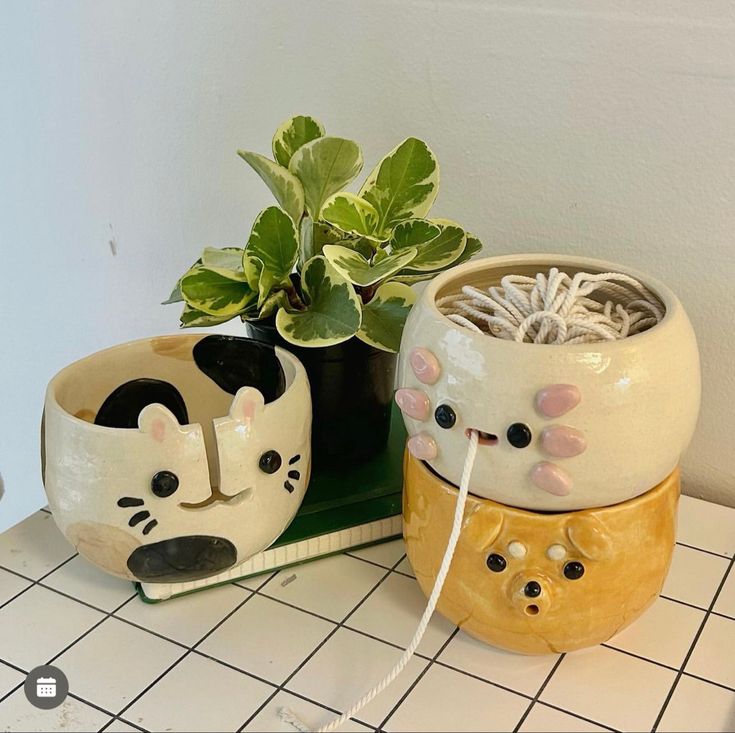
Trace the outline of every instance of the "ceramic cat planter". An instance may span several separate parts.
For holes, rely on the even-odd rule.
[[[299,508],[309,480],[311,408],[308,380],[300,362],[286,351],[246,339],[216,335],[188,334],[142,340],[107,349],[68,366],[53,378],[47,390],[42,437],[45,488],[56,523],[81,555],[108,572],[121,577],[148,582],[174,582],[194,580],[218,573],[263,550],[283,532]]]
[[[409,449],[450,482],[458,486],[467,449],[467,428],[484,431],[472,475],[470,493],[504,504],[541,511],[561,511],[611,505],[636,497],[664,480],[674,470],[693,433],[700,401],[699,359],[694,333],[680,302],[664,284],[620,265],[567,255],[517,255],[476,260],[445,272],[430,282],[411,312],[404,331],[398,367],[399,401],[410,437]],[[649,330],[615,342],[558,346],[518,343],[475,333],[455,324],[437,310],[436,299],[459,291],[464,284],[482,287],[498,284],[502,276],[512,273],[531,276],[554,265],[569,273],[618,271],[635,277],[659,297],[665,308],[664,320]]]
[[[639,497],[614,506],[573,512],[546,514],[507,507],[486,499],[469,496],[457,548],[438,605],[438,610],[467,633],[495,646],[527,655],[566,652],[601,643],[634,621],[658,596],[669,568],[674,545],[679,487],[678,468],[656,487]],[[446,547],[457,500],[457,489],[435,475],[425,464],[407,453],[404,474],[404,533],[408,557],[424,594],[430,593]]]

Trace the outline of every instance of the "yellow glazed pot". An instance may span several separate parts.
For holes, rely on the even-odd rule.
[[[448,481],[458,486],[467,447],[466,429],[475,428],[492,437],[479,447],[470,487],[471,493],[511,506],[544,511],[564,511],[615,504],[642,494],[672,474],[694,431],[700,400],[700,369],[695,336],[680,301],[663,283],[621,265],[580,257],[534,254],[479,259],[449,270],[431,281],[410,313],[403,335],[398,367],[398,399],[410,437],[409,448]],[[437,310],[436,300],[459,292],[465,284],[487,289],[509,273],[531,276],[555,266],[568,273],[616,271],[633,276],[655,293],[666,309],[661,323],[646,331],[618,341],[572,345],[545,345],[513,342],[479,334],[455,324]]]
[[[56,523],[81,555],[113,575],[146,582],[192,581],[222,572],[266,548],[284,531],[299,508],[309,480],[311,409],[309,384],[302,364],[286,350],[242,338],[216,335],[188,334],[141,340],[107,349],[68,366],[52,379],[47,391],[42,432],[42,454],[45,488]]]
[[[467,500],[463,525],[456,551],[437,607],[440,613],[471,635],[497,647],[526,654],[564,653],[604,642],[636,619],[658,596],[667,574],[674,546],[679,488],[678,468],[654,488],[627,502],[604,508],[549,514],[516,509],[470,495]],[[456,507],[457,489],[435,475],[427,465],[407,453],[404,465],[404,535],[409,559],[422,590],[429,595],[444,554]]]

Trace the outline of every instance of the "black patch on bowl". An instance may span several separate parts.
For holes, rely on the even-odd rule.
[[[184,401],[179,391],[170,383],[160,380],[148,378],[138,378],[125,383],[116,388],[105,400],[96,415],[94,424],[114,428],[137,428],[139,414],[148,405],[154,403],[160,403],[170,410],[182,426],[189,423],[187,409]]]
[[[243,386],[254,387],[262,393],[266,403],[273,401],[284,393],[286,386],[285,374],[273,346],[245,338],[219,335],[209,335],[200,340],[193,348],[193,358],[199,369],[216,383],[224,391],[234,395]]]
[[[139,580],[149,582],[169,582],[192,581],[218,573],[234,565],[237,559],[237,551],[232,542],[220,537],[192,535],[174,538],[138,547],[128,558],[127,565],[129,569]]]

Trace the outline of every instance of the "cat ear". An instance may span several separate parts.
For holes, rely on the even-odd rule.
[[[572,516],[566,526],[566,534],[572,546],[585,558],[596,560],[600,560],[609,556],[611,551],[611,539],[602,522],[593,516],[583,514],[578,516]]]
[[[494,507],[479,504],[466,510],[461,532],[467,542],[474,548],[484,551],[496,541],[500,533],[503,523],[503,515],[501,511]]]
[[[231,418],[240,423],[250,426],[264,410],[264,398],[261,392],[253,387],[246,386],[240,388],[233,399],[229,412]]]
[[[149,434],[158,442],[163,442],[166,436],[175,431],[180,431],[181,427],[173,413],[163,405],[159,403],[151,403],[144,407],[141,411],[138,417],[138,426],[141,432]]]

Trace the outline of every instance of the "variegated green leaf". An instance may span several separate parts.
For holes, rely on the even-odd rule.
[[[414,219],[409,219],[396,225],[392,232],[389,242],[392,249],[396,250],[408,247],[417,247],[423,245],[437,237],[441,232],[440,226],[425,219],[416,218]]]
[[[270,316],[281,308],[288,308],[289,304],[288,296],[284,290],[277,290],[268,296],[263,303],[258,312],[258,317],[262,319]]]
[[[293,154],[289,164],[289,170],[301,181],[304,191],[307,209],[313,220],[317,219],[324,203],[331,195],[339,191],[357,176],[363,165],[362,153],[358,145],[353,141],[334,137],[321,137],[302,146]]]
[[[248,284],[252,290],[257,291],[259,285],[260,275],[263,269],[263,262],[256,256],[249,254],[246,249],[243,254],[242,261],[243,270]]]
[[[172,304],[184,301],[180,288],[180,280],[174,288],[171,293],[166,300],[161,303],[163,304]]]
[[[303,291],[308,300],[308,307],[306,311],[290,312],[284,309],[279,310],[276,317],[276,326],[282,337],[290,343],[307,347],[319,347],[332,345],[345,341],[357,333],[361,322],[361,303],[352,285],[333,268],[324,256],[316,256],[307,262],[301,274]]]
[[[399,350],[402,332],[407,317],[416,298],[414,291],[407,285],[392,281],[383,284],[379,287],[370,302],[364,305],[362,323],[357,335],[363,341],[380,349],[395,352]]]
[[[399,282],[408,285],[412,285],[433,279],[440,271],[435,271],[419,273],[412,273],[406,270],[393,277],[390,282]]]
[[[255,170],[271,191],[279,204],[297,224],[300,220],[304,211],[305,201],[303,188],[299,179],[286,168],[257,153],[242,150],[238,150],[238,155],[242,158]]]
[[[258,295],[258,304],[260,307],[274,286],[287,282],[298,257],[298,241],[296,229],[292,220],[283,210],[277,207],[269,207],[260,213],[253,225],[246,249],[247,255],[258,259],[263,263],[259,278]]]
[[[231,247],[218,249],[220,248],[207,247],[203,251],[201,257],[201,264],[206,267],[221,268],[228,270],[238,271],[242,271],[242,265],[243,249]]]
[[[235,279],[230,276],[236,273],[230,271],[197,266],[188,271],[181,279],[181,292],[187,304],[192,308],[210,315],[224,318],[236,315],[255,300],[257,296],[244,280],[244,275],[240,275],[241,279]]]
[[[185,303],[184,309],[180,317],[180,324],[182,328],[207,327],[218,325],[226,322],[232,319],[235,315],[218,316],[214,316],[195,309]]]
[[[310,141],[323,136],[325,132],[323,125],[313,117],[299,115],[288,120],[279,127],[273,137],[272,146],[274,159],[282,166],[287,167],[293,154],[302,146]]]
[[[427,214],[437,195],[439,182],[439,168],[438,163],[432,152],[424,142],[415,138],[408,138],[387,155],[370,174],[359,192],[359,196],[370,202],[378,212],[379,218],[377,228],[378,233],[386,232],[402,221],[412,218],[421,218]]]
[[[463,229],[455,225],[441,225],[441,234],[423,245],[417,247],[417,253],[409,268],[412,271],[418,271],[422,272],[440,269],[454,262],[462,253],[466,245],[466,234]]]
[[[416,256],[417,252],[416,248],[407,248],[395,254],[384,257],[378,263],[373,265],[357,251],[338,245],[326,245],[323,249],[324,254],[335,269],[354,284],[365,287],[387,278],[407,266]]]
[[[467,232],[467,238],[465,247],[459,257],[451,263],[452,268],[461,264],[462,264],[470,259],[482,250],[482,243],[478,238]]]
[[[349,192],[340,192],[327,199],[321,210],[321,218],[346,233],[364,237],[373,238],[378,219],[378,213],[370,203]]]

